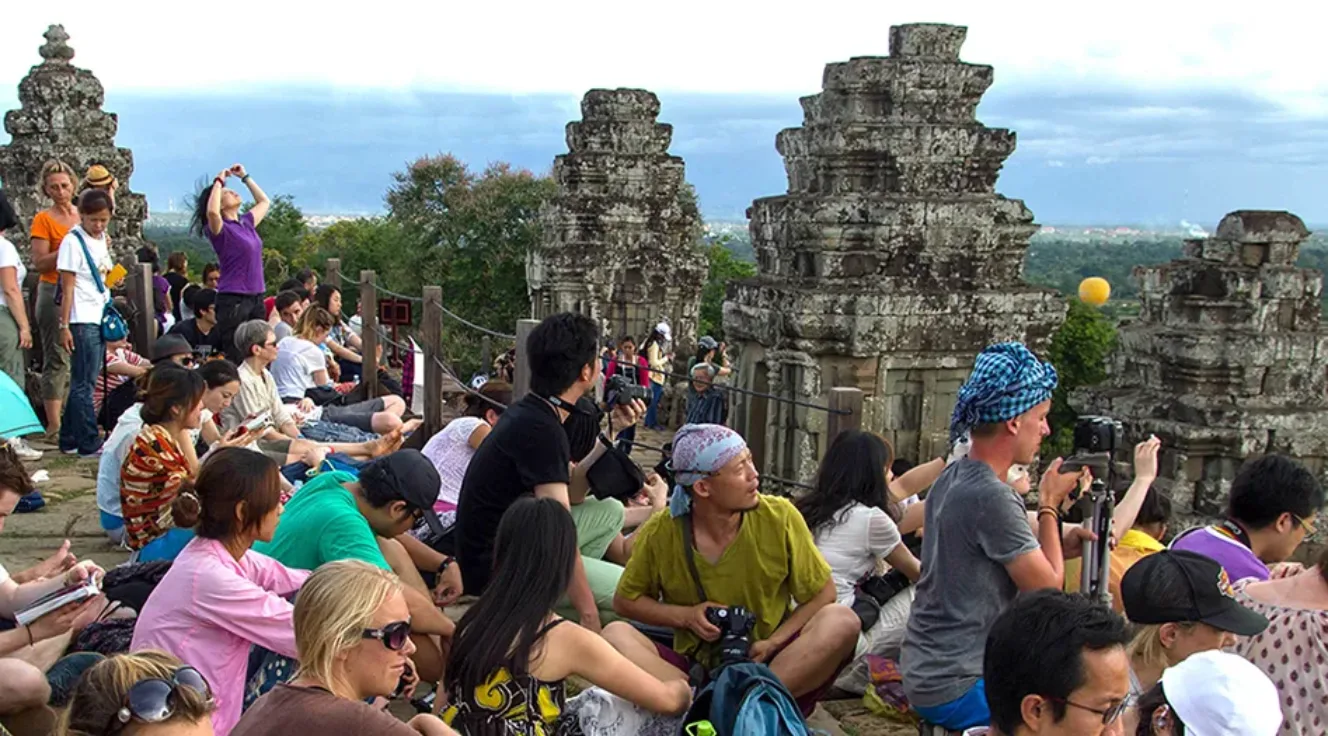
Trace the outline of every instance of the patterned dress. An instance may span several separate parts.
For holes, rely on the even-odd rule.
[[[564,716],[566,697],[564,682],[544,682],[527,673],[514,677],[506,667],[497,670],[482,684],[470,691],[456,690],[449,693],[451,705],[442,714],[443,721],[464,736],[581,736],[578,719]],[[565,619],[555,619],[540,630],[537,640]]]
[[[174,528],[170,508],[184,480],[190,476],[189,464],[174,438],[159,425],[145,425],[135,439],[121,469],[121,507],[126,529],[126,541],[131,549],[138,550]]]

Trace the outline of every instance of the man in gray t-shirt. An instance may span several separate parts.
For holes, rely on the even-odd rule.
[[[1021,591],[1063,586],[1063,564],[1058,511],[1079,475],[1059,473],[1060,460],[1053,461],[1042,478],[1036,537],[1030,527],[1023,501],[1004,480],[1013,464],[1027,465],[1035,459],[1043,437],[1050,433],[1046,420],[1056,382],[1056,371],[1018,343],[1003,343],[989,347],[978,355],[972,375],[960,390],[951,423],[951,440],[971,435],[970,453],[945,469],[927,496],[922,549],[922,568],[902,650],[901,663],[904,690],[915,710],[929,723],[957,731],[990,723],[982,677],[985,642],[993,622]]]

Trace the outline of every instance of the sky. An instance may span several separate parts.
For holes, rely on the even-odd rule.
[[[382,0],[337,11],[326,3],[272,2],[254,14],[235,4],[220,18],[212,5],[136,1],[131,12],[81,0],[63,1],[59,18],[48,4],[16,0],[5,10],[5,43],[0,46],[0,110],[16,106],[16,84],[33,64],[47,24],[64,22],[79,65],[92,69],[107,88],[107,108],[121,114],[120,144],[134,147],[138,168],[131,186],[149,194],[154,206],[191,186],[195,170],[214,171],[233,157],[267,155],[288,184],[315,207],[373,210],[393,170],[414,155],[452,149],[476,163],[503,158],[542,171],[564,147],[561,127],[578,116],[577,99],[589,87],[642,86],[661,95],[663,120],[676,126],[672,151],[685,158],[707,215],[740,216],[745,202],[785,190],[782,163],[772,147],[775,132],[801,122],[797,97],[818,92],[824,64],[861,55],[886,55],[890,25],[926,21],[968,25],[963,60],[995,66],[995,82],[978,113],[984,123],[1016,129],[1020,143],[997,188],[1026,200],[1043,222],[1147,222],[1216,217],[1235,207],[1286,207],[1313,221],[1328,222],[1328,126],[1328,68],[1321,51],[1328,4],[1307,2],[1112,2],[822,2],[781,6],[756,0],[656,3],[588,2],[437,3]],[[327,159],[354,170],[335,186],[326,184]]]

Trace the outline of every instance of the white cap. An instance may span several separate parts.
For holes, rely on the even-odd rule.
[[[671,329],[667,322],[662,321],[656,325],[655,330],[663,336],[665,340],[671,339]]]
[[[1276,688],[1269,678],[1256,666],[1238,655],[1213,650],[1192,655],[1182,662],[1163,671],[1161,682],[1168,703],[1190,736],[1275,736],[1281,727],[1283,717]]]

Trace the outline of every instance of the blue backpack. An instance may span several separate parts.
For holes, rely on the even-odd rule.
[[[792,695],[766,665],[748,662],[732,664],[722,667],[698,694],[683,721],[683,734],[690,734],[689,725],[701,721],[709,721],[716,736],[808,736],[810,732]]]

